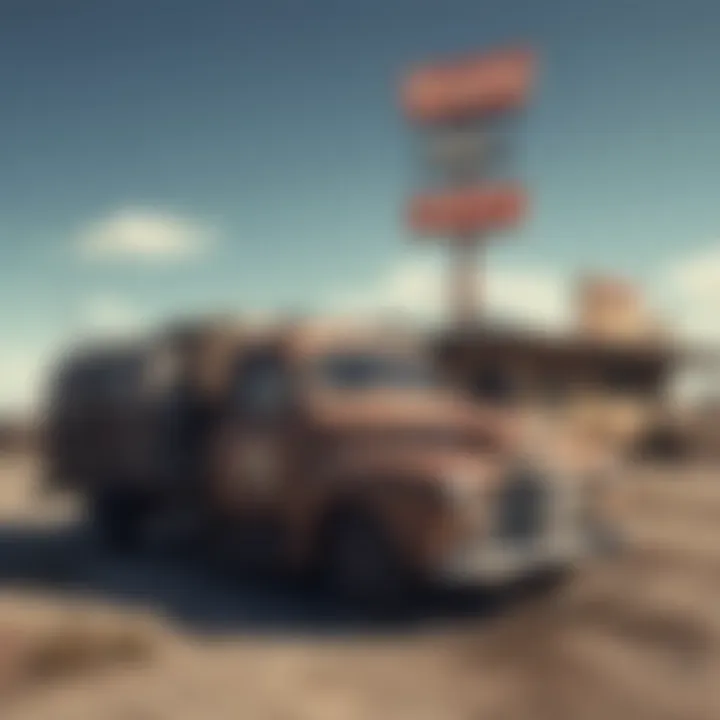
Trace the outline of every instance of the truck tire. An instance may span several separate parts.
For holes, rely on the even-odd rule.
[[[98,540],[104,549],[116,554],[126,555],[139,551],[143,542],[148,516],[148,505],[140,495],[125,491],[106,491],[97,493],[92,499],[90,511],[92,524]]]
[[[326,535],[323,568],[326,585],[332,594],[336,597],[349,609],[370,618],[391,618],[403,610],[407,602],[410,586],[409,577],[392,543],[378,522],[368,515],[359,513],[345,513],[333,519]]]

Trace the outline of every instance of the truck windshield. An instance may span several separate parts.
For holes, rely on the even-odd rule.
[[[437,381],[430,367],[419,360],[390,354],[368,353],[339,353],[320,358],[318,365],[320,381],[327,386],[338,389],[351,390],[406,388],[417,389],[437,386]]]

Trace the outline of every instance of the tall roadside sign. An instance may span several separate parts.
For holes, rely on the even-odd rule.
[[[452,253],[452,265],[449,283],[451,309],[454,321],[462,326],[474,323],[479,299],[477,295],[477,256],[479,247],[491,233],[510,229],[518,225],[525,215],[527,200],[521,185],[507,178],[511,146],[512,119],[519,116],[527,102],[536,75],[536,57],[529,49],[511,48],[412,69],[404,78],[401,88],[401,103],[406,117],[418,133],[421,144],[424,181],[409,202],[407,217],[410,228],[419,235],[447,239]]]

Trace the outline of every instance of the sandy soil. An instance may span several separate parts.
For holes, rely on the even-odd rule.
[[[628,481],[624,514],[634,545],[623,557],[584,568],[560,593],[488,597],[466,592],[433,599],[402,622],[386,627],[357,626],[325,599],[287,588],[243,587],[225,581],[200,566],[159,552],[137,561],[112,561],[97,552],[70,506],[37,494],[32,461],[0,458],[0,716],[5,720],[161,720],[208,719],[402,719],[565,720],[649,719],[708,720],[720,717],[720,687],[711,682],[720,676],[720,470],[642,471]]]

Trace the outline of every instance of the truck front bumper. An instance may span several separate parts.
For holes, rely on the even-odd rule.
[[[470,583],[494,584],[509,582],[549,570],[569,568],[589,559],[608,555],[618,551],[623,544],[619,536],[605,529],[586,529],[571,534],[550,536],[524,542],[487,538],[474,545],[461,548],[448,556],[439,569],[439,579],[447,584]]]

